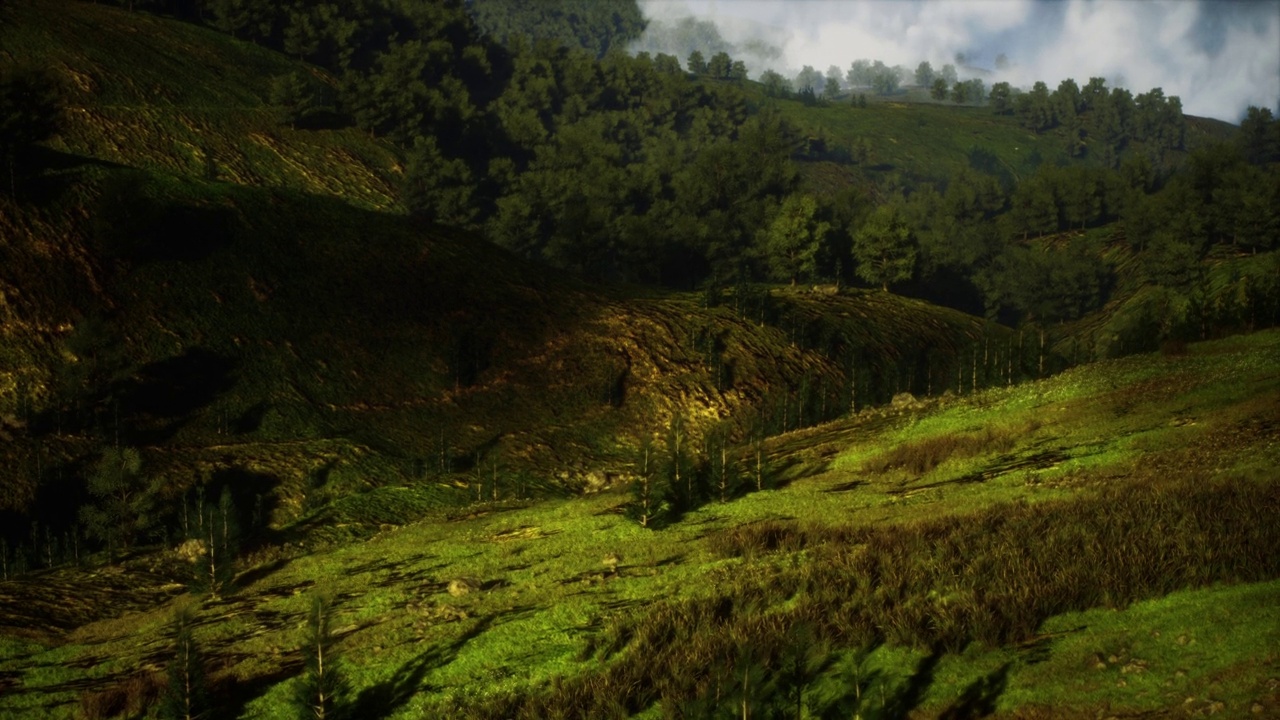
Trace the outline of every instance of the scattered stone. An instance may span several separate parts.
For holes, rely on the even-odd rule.
[[[1261,714],[1265,710],[1264,706],[1258,703],[1254,703],[1251,708],[1251,713],[1256,715]]]
[[[1119,662],[1120,658],[1117,655],[1113,654],[1107,658],[1108,663],[1115,664]]]
[[[915,408],[918,404],[917,399],[910,392],[903,392],[893,396],[891,403],[891,407],[896,410]]]
[[[604,556],[602,563],[607,570],[612,574],[616,574],[618,565],[622,560],[622,556],[619,554],[611,552]]]
[[[1125,679],[1121,679],[1116,682],[1116,687],[1122,688],[1127,687],[1127,683]]]
[[[456,597],[461,597],[473,592],[481,589],[481,584],[476,580],[469,578],[456,578],[449,582],[447,590],[450,595]]]
[[[1218,701],[1212,701],[1205,709],[1208,715],[1213,715],[1225,710],[1225,703]]]
[[[435,614],[438,619],[445,621],[459,621],[466,620],[469,616],[465,610],[447,605],[438,605]]]
[[[1093,659],[1092,665],[1095,670],[1101,670],[1106,669],[1107,665],[1103,657],[1099,654],[1094,654]]]
[[[177,547],[174,551],[177,558],[190,564],[194,564],[205,556],[205,545],[203,541],[197,538],[187,540]]]
[[[1144,661],[1135,659],[1126,664],[1121,670],[1121,674],[1140,674],[1146,672],[1148,667],[1147,663]]]

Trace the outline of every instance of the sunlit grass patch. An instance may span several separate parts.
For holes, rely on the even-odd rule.
[[[1056,616],[1042,625],[1041,634],[1048,639],[1040,662],[1027,663],[1012,679],[999,705],[1007,710],[1032,703],[1066,708],[1108,705],[1138,710],[1183,706],[1199,712],[1220,701],[1230,716],[1253,715],[1252,704],[1262,702],[1264,713],[1280,710],[1280,695],[1265,683],[1274,676],[1275,649],[1280,646],[1280,580],[1261,583],[1185,591],[1130,606],[1122,611],[1093,610]]]

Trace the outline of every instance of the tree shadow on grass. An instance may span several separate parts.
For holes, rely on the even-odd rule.
[[[884,701],[883,711],[880,716],[884,718],[906,718],[912,710],[918,706],[934,679],[934,672],[943,655],[941,647],[935,647],[930,654],[919,661],[913,674],[888,697]]]
[[[484,617],[475,626],[449,645],[433,647],[402,665],[390,678],[360,691],[350,707],[350,716],[363,719],[386,718],[402,708],[415,694],[424,689],[424,679],[431,670],[451,663],[467,643],[487,630],[492,623],[492,618]]]
[[[1006,662],[1001,667],[985,676],[979,678],[969,685],[958,699],[940,715],[940,720],[971,720],[988,716],[994,713],[996,701],[1006,688],[1008,675],[1012,663]]]
[[[271,687],[301,673],[303,668],[301,657],[295,653],[295,656],[288,659],[272,672],[242,680],[233,675],[220,682],[212,683],[211,693],[215,699],[215,703],[218,709],[211,717],[229,720],[240,717],[249,703],[263,694]]]
[[[845,661],[840,677],[845,686],[835,695],[820,699],[813,708],[814,716],[826,720],[843,720],[852,716],[878,720],[898,720],[908,717],[919,704],[934,680],[934,672],[943,654],[939,647],[918,662],[913,673],[901,683],[894,683],[882,669],[866,669],[868,659],[880,645],[878,641],[861,648]]]

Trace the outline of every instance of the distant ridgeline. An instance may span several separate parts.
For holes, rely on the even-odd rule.
[[[402,205],[432,221],[473,230],[529,259],[541,259],[593,279],[655,283],[684,288],[755,281],[867,283],[1013,323],[1057,324],[1082,318],[1146,282],[1167,289],[1200,336],[1221,324],[1273,323],[1278,307],[1269,262],[1242,258],[1274,250],[1278,224],[1277,124],[1268,110],[1252,109],[1235,139],[1216,147],[1211,133],[1183,117],[1180,100],[1155,89],[1135,96],[1096,77],[1082,86],[1064,79],[1053,92],[1041,81],[1026,92],[976,78],[961,80],[955,67],[890,68],[878,61],[856,60],[847,71],[803,69],[793,83],[769,71],[756,83],[745,80],[745,67],[723,48],[710,55],[626,55],[622,46],[645,26],[634,2],[571,1],[525,4],[497,0],[433,3],[369,0],[361,3],[285,4],[263,0],[211,0],[197,10],[174,0],[118,0],[123,6],[186,17],[324,68],[336,79],[329,85],[301,71],[275,79],[271,101],[291,126],[351,124],[395,143],[406,155]],[[952,138],[1002,126],[1004,149]],[[904,115],[900,105],[866,101],[864,86],[880,97],[922,100]],[[986,101],[994,117],[973,107],[945,112],[929,99],[970,105]],[[916,152],[891,133],[914,121]],[[1151,345],[1116,336],[1106,352]],[[1142,336],[1181,334],[1166,324]]]

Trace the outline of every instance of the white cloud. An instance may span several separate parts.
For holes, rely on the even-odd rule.
[[[1186,112],[1236,121],[1249,103],[1280,109],[1280,0],[1229,2],[1218,0],[1134,0],[1130,2],[1011,0],[640,0],[641,9],[651,18],[670,19],[690,14],[715,21],[725,39],[738,45],[755,36],[781,47],[784,59],[774,69],[793,72],[807,64],[824,71],[831,64],[846,69],[854,59],[867,58],[910,67],[925,59],[938,66],[962,52],[990,69],[997,54],[1005,52],[1013,63],[1005,78],[1023,85],[1042,79],[1052,87],[1069,76],[1081,84],[1098,75],[1138,93],[1160,86],[1167,95],[1180,95]],[[750,66],[754,75],[766,67]]]

